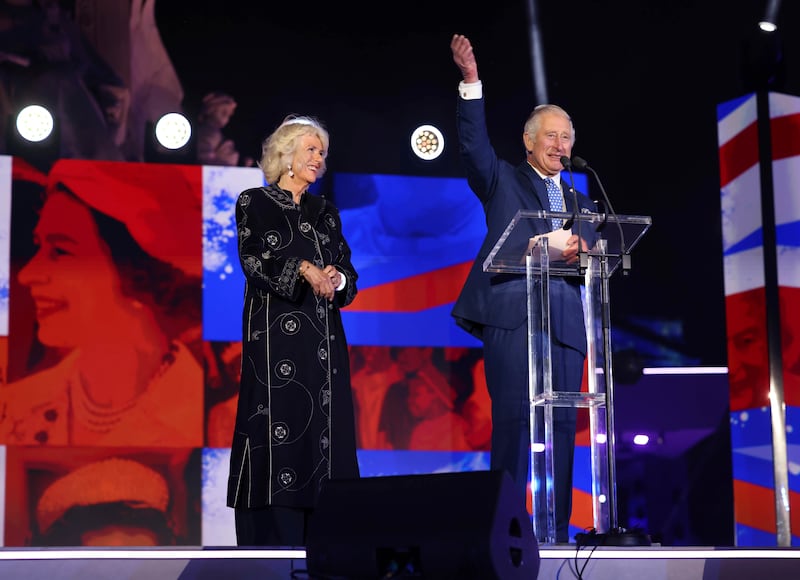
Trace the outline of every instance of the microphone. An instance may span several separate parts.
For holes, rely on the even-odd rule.
[[[585,170],[591,173],[598,184],[602,194],[604,201],[609,213],[615,217],[619,231],[620,239],[620,252],[624,271],[630,270],[630,257],[626,252],[626,248],[623,231],[622,227],[612,206],[608,196],[596,171],[581,157],[575,156],[571,159],[573,167],[581,171]],[[598,233],[605,226],[607,219],[607,215],[602,223],[597,229]]]
[[[574,179],[572,169],[573,164],[569,157],[565,156],[561,156],[560,161],[563,167],[568,170],[570,177],[570,183],[571,191],[573,194],[573,202],[574,204],[572,217],[566,221],[562,227],[565,230],[569,230],[577,218],[578,207],[576,191],[574,185]]]

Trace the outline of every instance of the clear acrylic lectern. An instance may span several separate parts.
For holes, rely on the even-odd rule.
[[[486,272],[525,274],[527,278],[528,315],[530,428],[534,534],[540,544],[555,544],[555,511],[553,443],[553,407],[585,407],[589,412],[591,468],[594,527],[599,534],[617,530],[614,412],[609,286],[609,278],[616,272],[630,270],[630,253],[651,225],[651,217],[592,213],[572,214],[561,212],[521,211],[513,218],[482,265]],[[583,299],[587,338],[587,391],[563,390],[563,386],[553,384],[551,360],[549,281],[554,276],[582,277],[583,281]],[[535,234],[552,219],[572,220],[572,232],[595,241],[593,247],[573,265],[560,260],[561,235],[570,233],[558,231],[542,237]],[[536,514],[547,514],[542,519]]]

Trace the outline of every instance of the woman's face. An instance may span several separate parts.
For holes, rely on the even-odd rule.
[[[298,145],[292,163],[292,168],[295,174],[296,178],[304,181],[308,184],[312,184],[325,173],[326,165],[325,161],[327,153],[323,148],[322,141],[315,135],[301,135],[298,141]]]
[[[53,192],[47,196],[33,237],[37,248],[33,257],[19,272],[18,281],[29,289],[35,303],[39,340],[46,345],[56,347],[74,347],[83,343],[90,337],[105,334],[97,330],[98,324],[113,324],[118,301],[122,297],[120,280],[107,244],[100,236],[96,224],[88,207],[72,196],[63,192]]]

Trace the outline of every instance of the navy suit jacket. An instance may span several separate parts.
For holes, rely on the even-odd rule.
[[[490,142],[486,126],[484,99],[466,100],[458,97],[457,122],[460,150],[470,187],[483,204],[488,231],[466,281],[451,313],[459,326],[481,339],[483,327],[490,326],[513,330],[527,321],[527,287],[524,275],[483,272],[484,261],[518,210],[550,210],[544,181],[525,160],[516,166],[498,158]],[[553,276],[550,283],[551,319],[551,334],[553,339],[586,354],[586,335],[580,289],[581,278],[577,276],[562,277]],[[547,220],[528,220],[535,229],[531,234],[546,233],[552,229]],[[575,211],[571,187],[562,182],[567,212]],[[595,203],[581,193],[577,193],[579,206],[593,212],[597,211]],[[582,234],[591,248],[595,239],[582,230]]]

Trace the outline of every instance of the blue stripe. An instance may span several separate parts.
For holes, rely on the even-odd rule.
[[[456,325],[450,313],[453,307],[451,303],[435,308],[413,313],[403,312],[350,312],[345,309],[342,313],[343,322],[345,327],[348,343],[352,345],[397,346],[450,346],[481,347],[482,343]]]
[[[722,121],[726,117],[738,108],[745,102],[755,96],[755,94],[751,93],[733,100],[722,103],[717,105],[717,116],[718,122]]]

